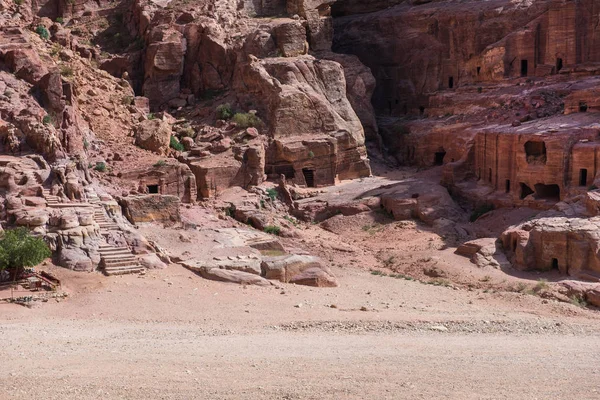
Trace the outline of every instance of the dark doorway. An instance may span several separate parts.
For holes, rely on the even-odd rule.
[[[507,179],[505,185],[505,192],[508,193],[510,192],[510,180]]]
[[[315,187],[314,174],[314,170],[307,169],[303,169],[302,171],[306,182],[306,186],[309,187]]]
[[[477,73],[477,76],[481,75],[480,74],[481,68],[479,65],[476,69]]]
[[[579,105],[579,111],[582,112],[587,112],[588,108],[588,106],[586,102],[580,102]]]
[[[492,170],[490,167],[488,170],[488,182],[490,182],[491,184],[492,180]]]
[[[586,186],[587,184],[587,169],[580,169],[579,180],[579,186]]]
[[[535,192],[537,198],[544,199],[554,200],[558,201],[560,198],[560,189],[558,185],[554,184],[547,185],[539,183],[534,185]]]
[[[523,183],[520,183],[521,191],[520,199],[524,199],[528,196],[534,193],[534,191],[527,185]]]
[[[424,106],[420,106],[419,109],[420,116],[421,115],[423,115],[425,110],[425,107]]]
[[[554,269],[559,269],[559,266],[557,258],[552,258],[551,264],[551,268]]]
[[[446,152],[442,150],[443,151],[436,152],[434,156],[434,165],[443,165],[445,154],[446,156]]]
[[[528,61],[526,60],[521,60],[521,75],[522,77],[526,77],[528,74]]]
[[[453,88],[454,84],[454,80],[452,76],[450,76],[448,80],[448,86],[451,90]]]
[[[546,164],[546,149],[545,142],[541,141],[527,141],[524,145],[526,155],[526,159],[528,163],[541,163]]]
[[[562,58],[557,58],[556,61],[556,72],[558,73],[563,67],[563,62]]]
[[[157,185],[147,185],[148,193],[151,194],[158,194],[159,192],[159,186]]]

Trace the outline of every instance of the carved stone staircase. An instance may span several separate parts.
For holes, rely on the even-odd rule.
[[[108,244],[104,244],[99,246],[99,252],[101,256],[101,264],[106,275],[120,275],[134,273],[144,272],[145,268],[140,265],[135,255],[126,247],[116,247]]]
[[[42,190],[42,194],[45,199],[46,199],[48,207],[58,207],[61,203],[60,199],[58,196],[52,195],[50,193],[50,189],[44,188]]]
[[[108,217],[103,207],[99,204],[94,204],[94,212],[93,217],[95,221],[100,227],[102,234],[106,234],[111,230],[119,230],[119,226],[113,221]]]

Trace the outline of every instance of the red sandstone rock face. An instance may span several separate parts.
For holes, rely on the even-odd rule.
[[[594,1],[588,0],[580,2],[559,3],[548,1],[537,1],[525,6],[508,1],[452,3],[443,1],[425,4],[403,4],[384,10],[373,12],[382,6],[369,4],[362,7],[356,2],[340,2],[340,14],[345,16],[335,19],[335,51],[358,55],[362,62],[371,68],[379,84],[373,102],[379,113],[391,114],[418,113],[419,107],[427,107],[429,94],[440,89],[502,80],[508,77],[531,76],[544,76],[573,69],[581,64],[598,62],[600,54],[596,49],[600,33],[594,23]],[[568,43],[581,43],[577,47]]]

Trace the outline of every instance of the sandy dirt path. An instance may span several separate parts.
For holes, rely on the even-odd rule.
[[[10,305],[0,305],[0,358],[3,369],[0,379],[0,399],[405,399],[412,398],[497,399],[600,398],[600,326],[597,312],[532,296],[460,290],[371,275],[368,271],[335,268],[342,287],[329,290],[289,285],[267,288],[249,287],[206,281],[182,268],[173,265],[166,270],[152,271],[145,277],[130,276],[106,278],[96,274],[81,274],[59,269],[54,272],[70,282],[71,298],[60,303],[50,302],[34,309]]]

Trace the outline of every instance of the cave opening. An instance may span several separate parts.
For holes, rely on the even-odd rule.
[[[587,112],[588,108],[588,106],[586,102],[579,102],[579,111],[582,112]]]
[[[424,115],[425,109],[425,107],[424,106],[420,106],[419,109],[419,111],[420,115]]]
[[[315,187],[314,174],[314,170],[306,169],[302,169],[303,174],[305,179],[306,185],[308,187]]]
[[[505,185],[505,192],[508,193],[510,192],[510,189],[511,183],[509,179],[507,179]]]
[[[478,76],[479,76],[481,71],[481,67],[479,66],[478,65],[476,69],[477,75]]]
[[[520,185],[521,190],[520,199],[524,199],[528,196],[534,193],[534,191],[526,184],[521,182]]]
[[[528,163],[546,163],[546,149],[545,142],[541,141],[527,141],[524,145],[526,155],[526,159]]]
[[[563,67],[563,59],[561,58],[557,58],[556,61],[556,72],[558,73]]]
[[[446,153],[447,152],[442,149],[441,150],[435,153],[434,156],[434,165],[443,165],[444,160]]]
[[[548,185],[539,183],[534,185],[535,193],[537,198],[543,199],[556,200],[556,201],[560,200],[560,187],[556,184],[552,184]]]
[[[521,60],[521,75],[522,77],[526,77],[528,74],[528,60]]]
[[[559,269],[559,265],[558,260],[557,258],[552,258],[551,263],[551,268],[554,269]]]
[[[151,194],[158,194],[159,192],[159,186],[157,185],[147,185],[148,193]]]
[[[579,180],[579,186],[586,186],[587,182],[587,169],[580,169]]]
[[[448,80],[448,86],[451,90],[454,86],[454,80],[453,76],[450,76]]]

